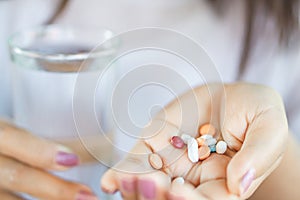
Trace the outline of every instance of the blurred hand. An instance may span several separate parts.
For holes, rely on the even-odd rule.
[[[124,199],[211,199],[215,200],[238,199],[245,199],[252,195],[257,188],[279,164],[283,156],[287,139],[288,127],[284,107],[280,96],[271,89],[263,86],[241,83],[224,85],[224,88],[219,85],[208,85],[209,90],[203,86],[187,93],[166,107],[164,112],[160,113],[142,133],[146,138],[140,140],[125,159],[108,171],[101,180],[102,189],[109,193],[120,191]],[[175,149],[170,143],[170,139],[175,132],[188,133],[195,137],[197,136],[197,126],[208,122],[212,123],[220,131],[220,138],[227,142],[229,149],[224,155],[213,154],[205,160],[195,164],[190,162],[185,149]],[[163,158],[164,166],[163,170],[153,170],[148,161],[148,154],[155,152]],[[175,177],[182,177],[186,180],[184,184],[172,182]],[[158,133],[151,135],[161,124],[164,120],[166,121],[165,125]],[[193,107],[191,99],[195,99],[194,94],[196,94],[197,107]],[[198,109],[198,115],[193,114],[194,109]],[[188,111],[181,112],[183,108],[188,108]],[[215,99],[211,99],[212,95]]]
[[[78,157],[67,148],[61,145],[53,143],[49,141],[38,138],[32,135],[26,131],[18,128],[6,122],[1,121],[0,124],[0,199],[11,200],[23,199],[16,194],[20,192],[31,195],[40,199],[63,200],[93,200],[97,198],[92,195],[92,191],[86,186],[66,181],[50,174],[47,170],[61,171],[69,168],[78,165],[79,161]]]

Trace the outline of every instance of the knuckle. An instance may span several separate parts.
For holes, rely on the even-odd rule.
[[[21,180],[27,172],[29,168],[22,164],[18,164],[11,167],[8,170],[7,176],[8,174],[7,181],[7,186],[10,188],[14,187],[18,187],[19,185],[19,180]]]
[[[3,142],[7,140],[6,139],[9,135],[9,131],[7,129],[6,125],[4,125],[1,121],[0,126],[0,152],[3,152],[4,149],[3,144],[4,146]]]

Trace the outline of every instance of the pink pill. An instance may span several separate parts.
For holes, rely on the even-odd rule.
[[[177,136],[173,136],[171,139],[171,143],[175,148],[182,149],[184,146],[185,145],[184,142],[181,138],[182,137]]]

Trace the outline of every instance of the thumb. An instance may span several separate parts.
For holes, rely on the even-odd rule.
[[[286,119],[284,114],[282,114],[282,109],[271,108],[256,116],[252,122],[248,124],[241,147],[239,150],[231,160],[227,168],[227,182],[228,188],[231,193],[236,194],[244,198],[250,197],[258,187],[280,163],[285,147],[288,132]],[[230,138],[235,138],[226,136],[229,147],[231,143]],[[231,125],[225,123],[225,128]]]

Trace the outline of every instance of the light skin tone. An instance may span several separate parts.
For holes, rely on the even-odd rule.
[[[143,134],[146,138],[140,140],[126,157],[104,175],[101,181],[101,186],[103,190],[109,193],[120,191],[124,199],[174,199],[178,200],[185,199],[248,199],[269,199],[270,195],[276,199],[299,199],[300,191],[296,188],[295,184],[291,185],[291,180],[295,183],[300,180],[299,146],[288,132],[288,126],[285,112],[281,97],[272,89],[259,85],[240,83],[224,85],[224,89],[217,85],[209,85],[209,92],[204,85],[185,94],[170,104],[144,129]],[[213,154],[205,160],[197,163],[191,163],[187,156],[185,149],[176,149],[170,145],[170,138],[178,131],[190,134],[197,138],[197,126],[210,121],[220,132],[220,139],[226,141],[230,149],[223,155]],[[154,170],[148,162],[148,154],[153,152],[159,154],[164,162],[164,168],[160,170]],[[195,99],[195,93],[199,112],[180,112],[186,108],[190,108],[193,104],[191,99]],[[184,184],[171,181],[178,176],[185,178]],[[210,96],[217,97],[222,101],[211,101]],[[184,123],[186,118],[190,123]]]
[[[143,153],[143,156],[130,155],[115,167],[131,172],[143,172],[148,169],[151,173],[138,174],[109,170],[104,176],[101,183],[103,190],[112,193],[119,189],[125,199],[145,199],[145,195],[149,197],[154,194],[156,199],[240,199],[246,198],[255,192],[251,199],[298,199],[300,193],[296,183],[300,180],[299,170],[300,166],[299,157],[299,147],[293,138],[289,137],[286,119],[281,99],[277,93],[268,88],[256,85],[242,84],[225,85],[226,95],[226,112],[217,109],[219,121],[214,122],[221,131],[222,137],[233,151],[228,152],[224,155],[214,154],[204,161],[193,165],[181,150],[174,150],[174,148],[161,148],[169,144],[170,137],[179,127],[190,133],[195,133],[195,127],[211,119],[209,99],[206,88],[202,87],[195,89],[201,115],[192,117],[192,113],[187,113],[190,123],[186,125],[178,122],[179,104],[191,105],[191,92],[180,97],[180,101],[175,101],[166,108],[164,115],[159,115],[142,134],[150,136],[156,126],[160,126],[163,118],[168,121],[155,137],[140,141],[131,152]],[[50,174],[47,170],[62,171],[79,164],[71,150],[59,144],[38,138],[24,130],[16,127],[9,123],[0,121],[0,199],[15,200],[23,199],[15,194],[19,192],[26,193],[41,199],[77,199],[92,200],[96,199],[89,188],[81,184],[65,181]],[[171,165],[163,170],[153,170],[148,161],[147,153],[150,153],[157,150],[164,159],[163,160]],[[240,181],[251,168],[255,168],[254,179],[245,193]],[[172,177],[183,176],[187,181],[183,184],[172,182]],[[209,88],[218,95],[219,89],[213,85]],[[57,158],[57,154],[65,155],[69,158],[65,163],[66,157]],[[148,190],[143,190],[145,185]],[[220,108],[225,107],[221,103]],[[192,126],[195,122],[196,126]]]
[[[47,170],[56,171],[61,171],[66,170],[79,164],[79,158],[69,149],[59,144],[36,137],[24,130],[16,127],[9,123],[1,120],[0,125],[0,199],[13,200],[18,200],[23,199],[15,193],[19,192],[29,194],[40,199],[83,200],[93,200],[97,199],[93,194],[93,192],[87,186],[63,180],[50,174]]]

